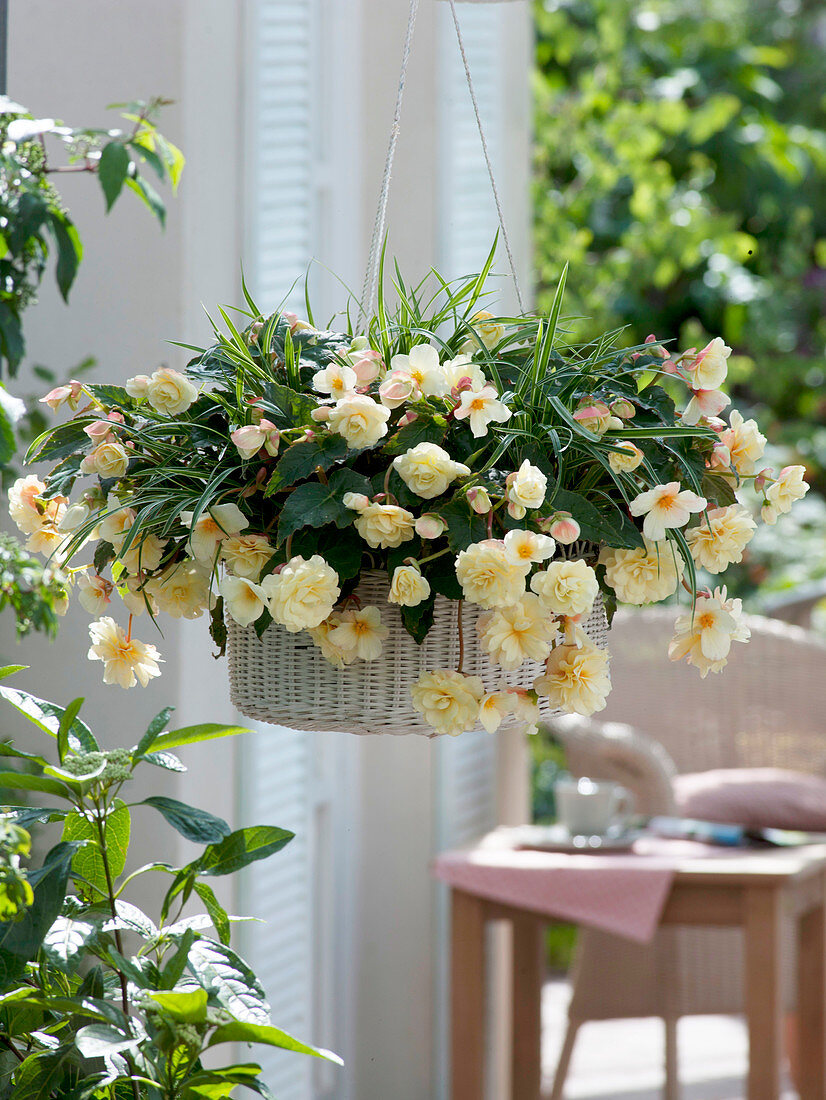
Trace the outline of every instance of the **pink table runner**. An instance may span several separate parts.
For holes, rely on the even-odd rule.
[[[631,852],[590,854],[552,853],[516,847],[526,834],[518,828],[500,828],[471,848],[447,852],[437,857],[433,869],[434,876],[452,887],[508,905],[535,911],[555,918],[604,930],[642,943],[650,941],[656,930],[671,886],[676,865],[692,857],[724,853],[697,842],[640,837]]]

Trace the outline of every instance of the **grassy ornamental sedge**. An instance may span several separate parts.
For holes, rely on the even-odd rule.
[[[10,511],[32,549],[58,561],[92,616],[90,658],[104,662],[104,681],[127,687],[159,675],[160,654],[133,635],[133,617],[145,612],[191,618],[211,612],[213,637],[223,645],[225,611],[240,625],[306,632],[335,666],[382,658],[382,607],[362,607],[351,596],[363,569],[385,570],[407,631],[420,642],[430,630],[436,594],[484,608],[477,628],[491,660],[510,670],[529,659],[546,663],[531,693],[500,691],[485,697],[481,681],[453,669],[431,669],[410,686],[415,706],[438,732],[457,734],[481,721],[491,731],[510,713],[533,725],[538,695],[566,710],[587,714],[603,708],[610,685],[607,654],[588,641],[579,625],[601,590],[610,611],[618,601],[639,605],[668,598],[684,585],[693,606],[677,618],[670,654],[697,667],[702,676],[724,667],[732,644],[748,637],[737,602],[721,587],[699,590],[697,570],[716,576],[740,559],[757,523],[734,493],[748,482],[762,495],[762,520],[771,524],[808,490],[799,465],[775,472],[759,468],[766,439],[737,410],[724,420],[728,349],[718,337],[701,349],[672,354],[653,335],[642,345],[623,349],[619,330],[582,345],[568,342],[561,317],[564,275],[549,316],[495,316],[486,308],[493,250],[481,272],[447,284],[435,271],[413,288],[396,272],[389,306],[382,272],[377,313],[358,328],[348,312],[340,331],[317,329],[308,301],[306,321],[282,310],[265,318],[244,287],[247,309],[222,314],[214,345],[196,352],[183,373],[166,367],[118,386],[85,383],[59,388],[42,399],[54,408],[67,405],[75,415],[34,442],[28,460],[58,462],[45,479],[24,477],[10,489]]]

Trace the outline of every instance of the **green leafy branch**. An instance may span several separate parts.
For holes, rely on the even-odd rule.
[[[176,189],[184,166],[183,153],[157,129],[157,114],[169,102],[160,98],[119,105],[129,129],[71,128],[50,119],[35,119],[26,108],[0,96],[0,366],[5,363],[14,376],[25,353],[21,314],[34,300],[52,254],[57,285],[63,299],[67,300],[83,256],[81,239],[53,181],[62,174],[82,172],[98,176],[108,212],[125,186],[135,193],[163,225],[165,217],[165,204],[147,178],[146,169]],[[54,159],[56,149],[62,155],[60,162]]]
[[[131,804],[122,797],[138,767],[145,764],[175,771],[185,770],[174,750],[247,731],[213,723],[168,730],[172,707],[162,710],[133,749],[104,750],[79,716],[82,698],[62,707],[2,684],[0,696],[50,738],[55,759],[3,745],[1,755],[26,762],[28,772],[0,771],[0,790],[38,792],[52,804],[42,809],[7,804],[0,828],[0,851],[7,839],[17,853],[28,852],[25,825],[59,825],[61,836],[23,885],[24,896],[11,899],[11,880],[1,875],[4,924],[0,924],[0,1043],[11,1060],[9,1071],[13,1095],[38,1100],[74,1095],[104,1100],[193,1100],[205,1096],[221,1100],[241,1085],[266,1098],[270,1095],[256,1064],[204,1065],[204,1052],[228,1043],[262,1044],[339,1062],[336,1055],[304,1043],[271,1024],[265,993],[250,966],[231,948],[231,926],[238,918],[227,915],[207,879],[230,875],[281,850],[294,834],[270,825],[234,830],[218,816],[166,796],[152,796]],[[159,862],[127,872],[133,813],[153,810],[186,839],[203,847],[199,855],[181,868]],[[171,878],[157,922],[123,896],[149,872]],[[185,918],[181,912],[190,899],[199,899],[205,911]],[[0,670],[0,679],[18,671],[19,665]]]

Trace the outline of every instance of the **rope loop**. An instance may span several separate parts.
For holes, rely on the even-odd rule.
[[[385,229],[390,183],[400,128],[401,112],[412,41],[419,4],[419,0],[410,0],[399,81],[377,211],[374,223],[359,310],[358,321],[369,319],[376,302],[381,250]],[[488,146],[454,0],[449,0],[458,45],[468,87],[503,240],[520,310],[525,312],[520,286]]]
[[[395,152],[399,134],[402,105],[410,53],[418,8],[420,0],[410,0],[408,18],[403,50],[401,68],[393,119],[380,192],[379,202],[374,224],[361,298],[359,313],[359,321],[362,317],[369,318],[375,304],[378,281],[381,243],[384,234],[390,182]]]

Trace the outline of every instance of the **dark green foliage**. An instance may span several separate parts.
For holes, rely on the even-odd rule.
[[[563,262],[569,265],[566,311],[579,319],[566,325],[574,336],[596,327],[627,326],[623,339],[635,344],[651,333],[686,348],[720,334],[733,349],[728,385],[734,398],[750,407],[773,445],[766,466],[802,462],[815,491],[826,495],[826,447],[823,440],[826,259],[826,134],[821,3],[803,0],[786,7],[767,0],[614,0],[535,1],[536,51],[535,240],[540,309],[548,309]],[[762,529],[747,551],[745,564],[726,575],[729,586],[746,596],[760,583],[775,587],[826,575],[826,561],[820,550],[826,508],[812,493],[798,515],[814,552],[788,551],[789,539]]]
[[[311,476],[318,469],[325,471],[347,456],[347,443],[340,435],[316,435],[312,440],[300,440],[288,446],[280,457],[267,485],[265,495],[269,496]]]
[[[304,526],[321,527],[333,523],[338,527],[344,527],[352,523],[353,514],[343,503],[343,496],[349,492],[371,494],[370,484],[365,477],[349,467],[335,471],[326,483],[310,482],[296,488],[291,494],[282,508],[278,528],[278,543]]]

